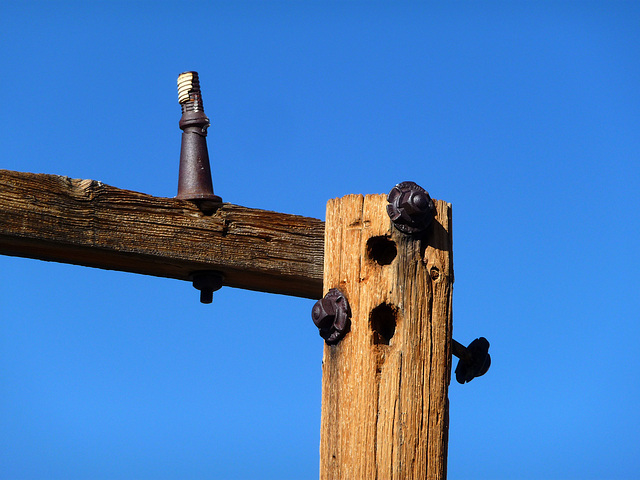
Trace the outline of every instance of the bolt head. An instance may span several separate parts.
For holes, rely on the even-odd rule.
[[[468,360],[460,359],[455,371],[456,379],[459,383],[463,384],[468,382],[477,377],[484,375],[488,370],[491,364],[491,358],[488,352],[490,344],[486,338],[480,337],[471,342],[467,348],[467,356]]]
[[[314,305],[312,309],[312,319],[317,328],[322,329],[330,327],[333,323],[335,317],[334,313],[330,313],[327,309],[331,310],[331,306],[324,298],[317,301]]]
[[[325,339],[325,342],[330,345],[338,343],[350,329],[350,321],[351,311],[346,298],[338,289],[331,289],[324,298],[317,301],[312,308],[312,319],[319,330],[320,336]]]
[[[412,190],[403,200],[400,205],[408,214],[411,218],[419,218],[429,213],[429,203],[430,199],[426,193],[421,191]]]
[[[201,303],[212,303],[213,296],[213,292],[219,290],[223,285],[223,276],[220,272],[212,271],[201,271],[192,273],[189,277],[194,287],[201,292],[200,299]]]
[[[414,182],[402,182],[393,188],[387,197],[388,202],[387,211],[396,228],[407,234],[413,234],[423,232],[430,226],[436,213],[435,206],[428,192]]]

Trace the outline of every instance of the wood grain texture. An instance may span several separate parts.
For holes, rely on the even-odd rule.
[[[322,293],[324,222],[316,219],[225,204],[211,216],[204,215],[192,202],[170,198],[161,198],[108,186],[97,181],[71,179],[66,177],[0,170],[0,254],[17,256],[187,280],[190,273],[200,270],[217,270],[224,274],[226,286],[319,299]]]
[[[452,324],[451,306],[453,279],[451,223],[451,205],[442,201],[436,201],[437,215],[434,227],[422,238],[407,237],[393,227],[386,212],[386,197],[382,195],[351,195],[328,202],[325,237],[324,291],[338,287],[348,299],[353,313],[350,333],[336,346],[324,345],[320,463],[320,479],[446,479],[448,420],[448,388],[451,368],[450,343]],[[395,258],[389,259],[394,244],[397,252]]]

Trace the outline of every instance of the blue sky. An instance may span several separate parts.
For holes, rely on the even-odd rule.
[[[453,381],[450,388],[449,479],[631,479],[640,476],[640,390],[637,372],[639,238],[640,144],[640,7],[631,2],[4,2],[0,6],[0,50],[3,105],[0,115],[1,168],[86,178],[167,198],[176,195],[180,138],[176,78],[183,70],[199,71],[206,111],[212,122],[208,139],[216,194],[234,204],[323,218],[327,199],[353,193],[386,193],[398,182],[411,179],[454,206],[454,338],[465,344],[480,335],[490,339],[493,364],[487,375],[463,386]],[[215,294],[213,305],[199,305],[197,292],[186,282],[0,256],[0,479],[300,479],[318,476],[322,342],[309,317],[314,301],[225,288]]]

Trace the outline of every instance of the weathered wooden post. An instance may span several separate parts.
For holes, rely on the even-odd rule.
[[[452,294],[453,276],[451,222],[451,204],[436,200],[434,223],[421,235],[402,234],[393,224],[387,212],[386,195],[350,195],[328,202],[325,228],[324,291],[339,288],[350,304],[352,315],[350,332],[337,344],[324,346],[320,462],[320,478],[324,480],[347,479],[446,479],[448,417],[448,389],[451,367]]]

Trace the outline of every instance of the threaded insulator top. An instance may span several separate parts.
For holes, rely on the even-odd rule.
[[[201,94],[198,73],[194,71],[189,71],[180,74],[177,81],[178,93],[178,100],[182,107],[182,112],[184,113],[190,111],[195,112],[199,111],[204,112],[203,104]]]

